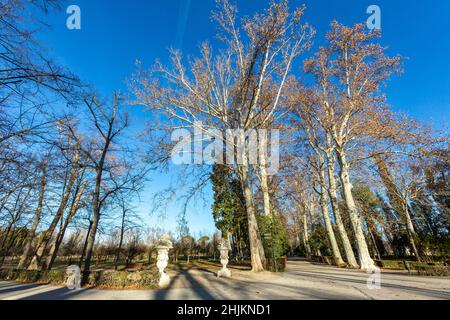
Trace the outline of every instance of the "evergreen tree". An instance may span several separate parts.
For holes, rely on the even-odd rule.
[[[222,236],[230,235],[232,248],[232,253],[238,260],[242,260],[248,256],[249,241],[247,227],[248,222],[245,207],[245,200],[240,182],[234,174],[230,167],[225,165],[215,164],[211,174],[211,179],[213,187],[214,199],[212,210],[216,228],[222,232]]]

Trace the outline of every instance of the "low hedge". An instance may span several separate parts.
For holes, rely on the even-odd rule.
[[[393,260],[381,260],[383,261],[378,261],[377,265],[385,269],[408,270],[407,264],[409,267],[409,271],[415,272],[419,275],[430,276],[450,276],[450,268],[446,266],[442,265],[429,264],[424,262],[413,261]]]
[[[445,266],[433,266],[424,265],[420,266],[416,266],[413,268],[417,271],[418,275],[429,276],[437,276],[446,277],[450,276],[450,268]]]
[[[102,270],[100,271],[92,271],[84,278],[88,278],[84,282],[85,286],[89,287],[112,288],[120,289],[127,288],[146,288],[146,289],[158,287],[159,278],[159,274],[157,270],[127,272],[129,271],[122,271]]]
[[[157,270],[143,271],[137,271],[133,272],[123,271],[102,270],[100,271],[91,271],[84,277],[83,286],[90,288],[95,287],[117,289],[132,288],[139,289],[146,289],[157,288],[159,280],[159,274]],[[15,281],[23,283],[33,283],[59,285],[65,285],[66,281],[66,274],[64,270],[39,271],[4,269],[0,269],[0,280]]]

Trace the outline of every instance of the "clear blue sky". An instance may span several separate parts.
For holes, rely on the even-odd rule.
[[[166,62],[168,47],[180,48],[186,54],[196,55],[199,42],[206,40],[214,43],[216,30],[210,19],[210,13],[215,5],[215,0],[129,0],[125,1],[99,0],[72,0],[66,5],[73,4],[80,6],[82,14],[82,30],[68,30],[65,25],[66,17],[65,10],[51,14],[46,20],[52,28],[41,32],[40,37],[52,56],[67,66],[84,80],[92,84],[105,96],[119,89],[125,90],[125,80],[133,73],[135,60],[139,59],[149,67],[156,58]],[[334,19],[346,24],[365,22],[367,18],[366,9],[370,4],[377,4],[381,8],[383,44],[389,47],[389,52],[407,57],[404,76],[392,80],[386,91],[390,104],[397,110],[438,127],[448,126],[450,118],[450,0],[416,0],[339,0],[317,0],[299,1],[291,1],[292,6],[305,3],[307,7],[306,19],[317,29],[316,45],[321,42],[330,22]],[[142,196],[141,214],[149,224],[159,223],[166,229],[175,229],[176,207],[170,209],[167,220],[162,222],[148,216],[146,208],[153,192],[163,187],[173,177],[169,175],[155,175],[152,182]],[[189,212],[190,229],[196,233],[214,230],[209,204],[199,204]],[[240,12],[247,15],[266,5],[267,0],[238,0]],[[133,119],[136,127],[145,115],[141,110],[135,110]]]

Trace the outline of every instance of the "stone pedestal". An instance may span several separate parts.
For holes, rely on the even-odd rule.
[[[166,237],[162,237],[159,242],[159,244],[156,248],[156,249],[158,253],[157,259],[157,263],[156,265],[160,274],[159,287],[161,288],[165,288],[169,286],[170,284],[170,278],[168,274],[164,271],[168,264],[169,258],[169,251],[172,247],[172,245],[171,241],[167,238]]]
[[[224,277],[228,278],[231,277],[231,272],[227,267],[229,260],[229,250],[231,249],[229,244],[227,240],[222,240],[222,241],[218,248],[220,252],[220,260],[222,265],[222,269],[218,271],[217,276],[218,277]]]
[[[81,287],[81,272],[80,268],[76,265],[72,265],[72,266],[67,267],[66,272],[67,275],[66,286],[69,290],[73,290],[80,289]]]

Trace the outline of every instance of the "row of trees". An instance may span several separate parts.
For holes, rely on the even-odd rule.
[[[155,264],[157,256],[157,247],[161,236],[169,234],[173,245],[171,253],[173,263],[177,263],[181,260],[185,261],[189,263],[199,259],[206,259],[211,258],[215,259],[218,255],[219,236],[216,232],[212,237],[206,236],[202,236],[197,239],[190,235],[178,237],[157,228],[148,228],[145,230],[140,226],[134,226],[126,230],[122,236],[119,229],[113,230],[111,234],[106,234],[97,241],[94,248],[93,259],[95,267],[119,269],[119,267],[130,268],[137,268],[137,262],[141,268]],[[69,235],[61,246],[59,253],[60,258],[64,264],[77,264],[82,265],[82,259],[86,236],[84,229],[77,229]],[[20,247],[17,247],[17,252],[20,252]]]
[[[136,98],[136,103],[168,118],[165,129],[192,128],[227,144],[222,134],[228,129],[240,129],[234,148],[243,147],[242,162],[235,164],[215,165],[210,176],[214,193],[213,213],[217,227],[234,239],[235,251],[245,252],[248,247],[253,271],[263,270],[272,254],[267,251],[268,243],[280,243],[286,230],[294,229],[307,255],[312,255],[310,237],[316,232],[327,244],[327,249],[337,265],[345,264],[364,269],[374,268],[373,258],[380,255],[379,242],[397,244],[397,251],[405,249],[418,260],[422,255],[419,246],[424,240],[418,238],[417,230],[423,230],[428,237],[432,228],[436,231],[432,237],[437,241],[448,242],[448,190],[448,136],[439,137],[426,127],[393,111],[387,104],[383,90],[391,76],[401,72],[401,58],[388,56],[379,41],[379,31],[368,31],[362,23],[349,28],[334,21],[323,46],[303,63],[303,75],[296,72],[297,58],[310,49],[314,31],[303,19],[304,7],[290,11],[287,1],[272,2],[265,11],[239,21],[237,7],[226,1],[218,1],[218,11],[213,13],[213,18],[219,28],[220,48],[215,50],[208,42],[200,45],[200,56],[186,61],[179,51],[171,51],[172,63],[168,66],[158,63],[149,71],[138,69],[131,86]],[[282,129],[281,172],[276,176],[268,176],[268,157],[261,148],[257,150],[259,162],[255,165],[249,161],[250,139],[245,133],[252,129]],[[425,185],[438,179],[440,189],[434,191]],[[203,173],[200,169],[199,186],[204,185]],[[413,200],[420,196],[421,210]],[[270,227],[261,231],[266,218]],[[429,218],[429,228],[423,210]],[[391,230],[382,231],[387,224]],[[409,240],[400,244],[400,238]]]
[[[227,129],[240,129],[239,141],[246,141],[243,132],[250,129],[271,128],[280,117],[294,59],[309,47],[312,34],[311,28],[302,22],[304,7],[290,13],[286,2],[272,4],[266,11],[251,18],[238,21],[237,8],[227,1],[219,1],[217,11],[213,13],[213,18],[220,30],[220,36],[225,48],[216,54],[208,43],[201,44],[200,57],[193,59],[186,67],[180,52],[172,50],[172,64],[167,67],[158,62],[151,71],[138,70],[133,80],[131,88],[135,94],[136,102],[155,112],[162,113],[172,121],[166,121],[168,128],[194,128],[224,142],[224,137],[213,133],[213,129],[223,132]],[[273,213],[273,205],[268,185],[267,168],[263,161],[261,166],[255,167],[249,163],[248,152],[248,145],[244,142],[241,163],[232,167],[235,175],[241,185],[247,222],[247,229],[252,267],[254,271],[264,270],[266,259],[258,224],[258,211],[254,200],[253,175],[257,175],[261,181],[261,189],[264,195],[264,215],[271,217]]]
[[[140,159],[139,150],[127,144],[129,124],[127,114],[121,107],[122,99],[118,94],[110,100],[102,99],[74,76],[48,59],[44,50],[34,39],[33,31],[42,26],[38,19],[23,12],[43,13],[56,8],[60,2],[51,0],[30,0],[24,1],[2,1],[0,8],[0,177],[0,267],[8,255],[19,254],[18,269],[51,269],[67,235],[74,228],[85,228],[82,255],[85,270],[89,271],[96,241],[101,227],[100,221],[116,216],[122,239],[126,229],[129,205],[141,188],[147,168]]]
[[[189,202],[197,192],[213,185],[213,215],[217,228],[230,240],[236,260],[250,260],[254,271],[265,270],[271,261],[299,247],[307,255],[331,255],[336,263],[370,270],[374,265],[373,259],[384,255],[411,256],[418,259],[449,254],[448,136],[441,137],[424,126],[393,111],[387,104],[383,89],[390,77],[401,71],[401,58],[388,56],[378,40],[380,34],[359,24],[349,28],[334,21],[324,43],[312,57],[310,51],[315,31],[303,19],[305,8],[290,9],[287,1],[272,2],[264,11],[240,20],[237,8],[226,0],[220,0],[212,18],[220,29],[218,49],[207,43],[200,45],[200,56],[186,61],[179,51],[171,50],[171,64],[158,63],[149,70],[138,67],[130,82],[130,98],[115,94],[111,100],[103,99],[67,71],[50,61],[32,37],[38,20],[30,21],[20,13],[27,9],[46,11],[58,4],[55,0],[6,1],[0,6],[0,247],[0,265],[11,255],[21,256],[16,267],[23,269],[51,269],[58,255],[74,247],[87,272],[95,255],[113,256],[116,267],[124,256],[127,263],[152,247],[143,243],[139,230],[142,223],[133,208],[150,169],[167,168],[175,144],[166,133],[176,129],[192,129],[226,143],[223,133],[228,129],[239,129],[232,146],[235,154],[241,149],[241,162],[211,165],[199,164],[185,168],[184,177],[194,183],[185,196],[179,190],[165,190],[157,195],[157,206],[179,197]],[[173,258],[183,254],[189,259],[194,253],[214,256],[218,237],[195,239],[188,234],[186,215],[182,213]],[[281,131],[280,170],[276,176],[269,175],[270,158],[264,141],[255,152],[251,147],[248,131],[254,129]],[[143,106],[154,116],[148,140],[132,139],[125,105]],[[259,161],[256,165],[251,159],[256,155]],[[104,240],[108,234],[114,241]]]

